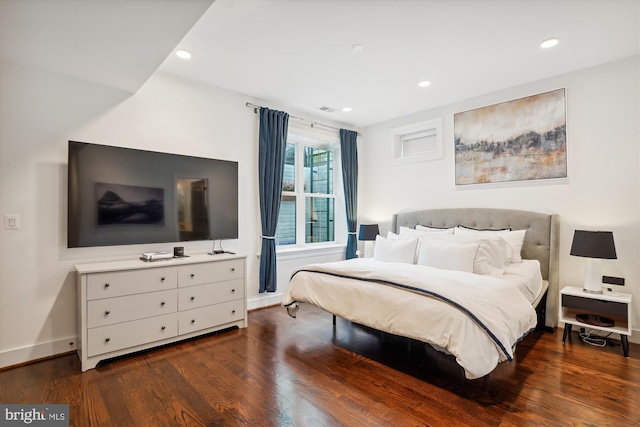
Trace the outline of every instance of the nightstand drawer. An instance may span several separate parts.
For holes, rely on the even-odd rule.
[[[562,307],[570,308],[570,309],[578,311],[583,311],[586,313],[597,313],[601,315],[606,315],[615,316],[623,318],[627,318],[628,310],[628,304],[612,301],[599,300],[570,295],[562,295]]]

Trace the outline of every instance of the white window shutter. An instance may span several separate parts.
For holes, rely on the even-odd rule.
[[[411,162],[420,162],[441,159],[443,155],[442,146],[442,119],[439,118],[430,120],[396,128],[391,130],[394,135],[393,157],[392,164],[401,164]]]

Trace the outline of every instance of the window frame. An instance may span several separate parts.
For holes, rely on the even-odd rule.
[[[392,164],[397,165],[420,162],[439,160],[443,158],[442,134],[442,117],[433,119],[391,129],[393,136],[393,151]],[[419,153],[405,156],[404,151],[404,144],[413,140],[421,138],[427,138],[432,136],[434,139],[433,148],[426,146],[424,151]]]
[[[340,142],[338,134],[334,135],[326,131],[294,127],[290,126],[287,137],[287,144],[295,145],[294,167],[295,175],[294,191],[282,191],[282,196],[294,197],[296,205],[295,226],[296,233],[295,244],[276,244],[276,252],[282,252],[292,250],[316,248],[326,246],[344,245],[347,239],[342,237],[343,233],[346,237],[346,214],[344,206],[344,194],[342,182]],[[306,192],[304,188],[304,147],[309,147],[333,152],[332,180],[333,184],[333,194]],[[307,198],[330,198],[334,199],[333,208],[333,240],[324,242],[306,242],[306,232],[305,211]]]

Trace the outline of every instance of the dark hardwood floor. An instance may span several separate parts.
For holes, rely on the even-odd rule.
[[[502,363],[486,378],[467,381],[455,362],[418,343],[412,343],[410,352],[407,341],[391,336],[381,341],[378,333],[339,319],[334,330],[330,314],[305,303],[294,320],[280,306],[250,312],[248,329],[233,330],[114,360],[81,374],[77,354],[70,354],[0,371],[0,403],[66,403],[70,405],[70,424],[74,426],[355,426],[529,426],[621,426],[640,425],[640,345],[630,344],[630,358],[623,357],[620,346],[595,347],[582,343],[575,333],[565,345],[561,344],[562,330],[551,333],[534,332],[518,345],[515,362]]]

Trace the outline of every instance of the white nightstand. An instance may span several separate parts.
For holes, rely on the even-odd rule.
[[[631,294],[606,292],[599,294],[584,292],[581,288],[566,286],[560,292],[561,299],[560,303],[561,307],[560,320],[565,324],[562,342],[564,343],[571,332],[572,325],[576,325],[582,328],[594,329],[612,333],[616,333],[620,335],[624,356],[628,358],[628,338],[632,331]],[[577,314],[587,314],[603,316],[614,321],[614,326],[600,326],[582,322],[576,319]]]

